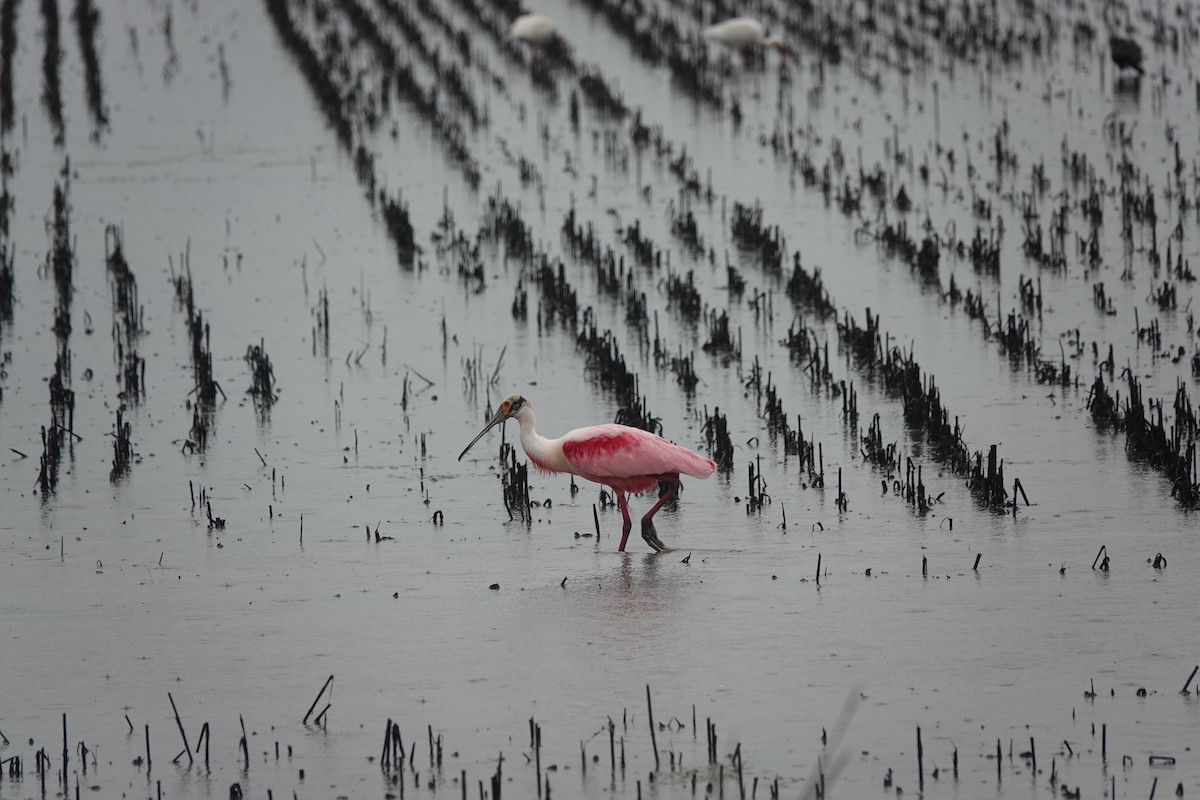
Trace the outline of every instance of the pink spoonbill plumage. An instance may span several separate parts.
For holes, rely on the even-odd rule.
[[[618,424],[603,424],[575,429],[556,439],[544,438],[535,429],[535,416],[532,406],[520,394],[513,394],[502,401],[497,412],[482,430],[460,454],[459,460],[493,427],[515,417],[520,427],[520,442],[527,457],[542,473],[569,473],[609,487],[615,492],[623,518],[622,538],[618,550],[623,552],[632,527],[626,494],[650,491],[662,481],[671,486],[641,519],[642,538],[658,553],[668,549],[657,536],[653,522],[654,515],[680,488],[680,474],[703,479],[711,475],[717,469],[714,461],[645,430]]]

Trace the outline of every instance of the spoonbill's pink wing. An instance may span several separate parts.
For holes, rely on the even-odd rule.
[[[609,479],[626,479],[679,473],[705,479],[715,471],[715,462],[690,450],[674,444],[658,436],[636,428],[615,424],[606,424],[577,429],[563,436],[561,440],[564,457],[576,473],[588,479],[603,482]]]

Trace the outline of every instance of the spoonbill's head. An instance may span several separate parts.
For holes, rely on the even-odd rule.
[[[514,393],[505,398],[500,404],[496,416],[501,422],[513,417],[517,417],[522,410],[530,407],[527,400],[519,394]]]
[[[531,405],[520,395],[514,393],[505,398],[501,403],[496,413],[480,432],[467,446],[458,457],[459,462],[473,446],[492,428],[503,423],[510,418],[517,417],[525,410],[531,410]]]

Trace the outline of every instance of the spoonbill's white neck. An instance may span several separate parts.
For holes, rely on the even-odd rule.
[[[561,444],[556,440],[546,439],[535,430],[536,415],[527,401],[514,416],[520,427],[520,442],[525,453],[539,468],[562,470]]]

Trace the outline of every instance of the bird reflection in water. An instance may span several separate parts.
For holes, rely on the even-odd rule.
[[[619,557],[610,569],[598,571],[593,578],[593,585],[598,587],[598,596],[590,601],[598,605],[597,614],[589,615],[589,619],[595,619],[604,633],[598,631],[596,635],[612,644],[623,642],[643,653],[647,646],[656,647],[660,645],[630,640],[623,625],[613,625],[614,620],[660,627],[672,625],[683,621],[681,610],[687,605],[679,595],[687,577],[682,568],[676,569],[677,560],[665,559],[659,554],[647,553],[642,555]],[[644,637],[633,637],[638,641]]]

